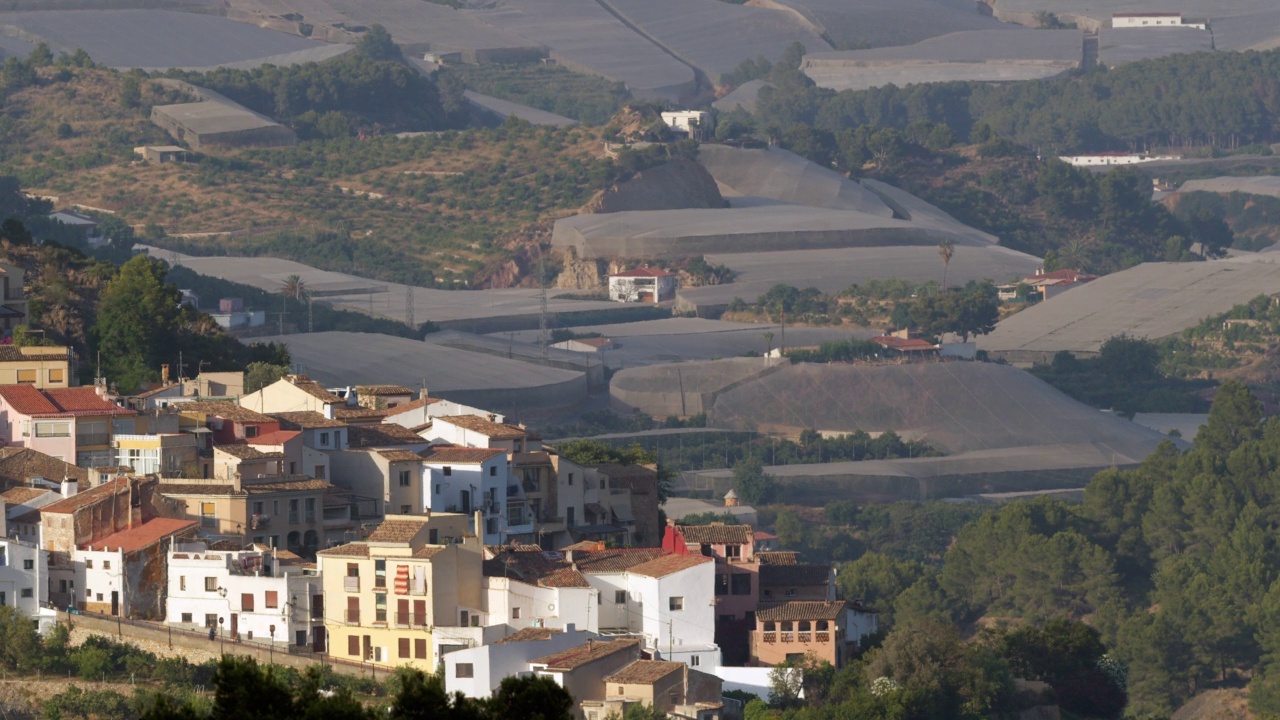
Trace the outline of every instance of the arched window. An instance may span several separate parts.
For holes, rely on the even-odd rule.
[[[798,628],[799,632],[809,632],[811,629],[811,625],[810,621],[800,621]]]
[[[827,631],[829,630],[829,624],[827,620],[817,620],[816,623],[816,630],[820,632]]]
[[[774,632],[776,629],[775,623],[773,621],[769,621],[764,623],[764,632]]]
[[[296,531],[293,531],[287,534],[286,542],[287,548],[292,551],[295,551],[301,549],[301,537],[300,533]]]
[[[782,624],[782,632],[789,632],[793,630],[793,623],[790,621],[784,621]]]
[[[313,530],[308,530],[304,533],[303,540],[303,544],[304,548],[308,554],[314,553],[318,547],[318,534]]]

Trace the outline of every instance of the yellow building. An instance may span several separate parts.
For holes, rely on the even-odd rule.
[[[458,513],[429,513],[425,515],[390,515],[366,540],[320,551],[317,556],[326,601],[324,620],[328,640],[327,653],[332,657],[390,668],[407,665],[433,673],[441,653],[487,643],[500,637],[506,626],[493,626],[493,637],[488,637],[484,626],[482,566],[484,552],[475,526],[483,520]]]
[[[167,477],[195,476],[203,474],[197,435],[190,433],[167,433],[163,434],[114,434],[112,441],[117,467],[130,467],[134,475],[157,475]]]
[[[66,346],[30,346],[18,347],[11,345],[0,345],[0,385],[26,384],[41,389],[70,387],[74,382],[73,376],[75,372],[75,354]]]

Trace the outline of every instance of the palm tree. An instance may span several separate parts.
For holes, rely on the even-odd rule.
[[[304,280],[296,273],[285,278],[281,285],[280,292],[282,296],[282,310],[280,322],[280,334],[284,334],[284,327],[287,310],[287,299],[291,298],[300,302],[305,299],[309,298],[310,293]]]
[[[946,277],[950,262],[954,254],[955,245],[953,241],[948,239],[941,242],[938,246],[938,252],[944,263],[944,271],[942,279],[942,289],[945,293],[947,286]]]
[[[772,344],[774,337],[774,333],[771,331],[767,331],[763,333],[763,336],[766,341],[766,357],[770,354],[772,350]]]

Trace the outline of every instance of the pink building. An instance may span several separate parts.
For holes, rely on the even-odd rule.
[[[96,467],[114,464],[111,451],[112,419],[116,416],[135,415],[134,411],[119,406],[104,397],[96,387],[53,388],[41,390],[28,385],[0,385],[0,444],[28,448],[82,467]]]
[[[730,525],[718,524],[691,526],[668,524],[662,543],[663,549],[676,554],[701,554],[715,559],[716,642],[720,646],[724,663],[728,665],[741,664],[746,661],[749,650],[747,639],[755,626],[755,617],[760,598],[760,565],[755,553],[755,538],[751,525]]]

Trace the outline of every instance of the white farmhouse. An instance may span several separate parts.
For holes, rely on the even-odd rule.
[[[532,518],[523,513],[523,491],[513,479],[506,452],[499,448],[449,446],[432,446],[421,453],[423,506],[431,511],[470,513],[482,510],[484,517],[484,544],[499,545],[505,543],[511,533],[532,531]],[[517,512],[509,512],[509,504],[520,507]]]
[[[677,275],[665,270],[645,267],[609,275],[609,299],[618,302],[632,302],[659,303],[674,298],[677,287]]]
[[[1180,12],[1120,12],[1112,14],[1112,28],[1174,27],[1181,27],[1202,30],[1207,30],[1207,20],[1191,20],[1184,18]]]
[[[698,139],[703,139],[713,127],[713,122],[711,114],[705,111],[667,111],[661,113],[661,118],[666,125],[674,131],[684,134],[691,138]]]
[[[205,543],[179,543],[168,555],[169,579],[166,622],[176,627],[199,630],[215,627],[225,638],[267,643],[324,648],[323,606],[321,577],[313,565],[305,564],[293,553],[272,551],[260,545],[239,551],[211,551]]]
[[[44,633],[56,623],[56,611],[47,607],[49,596],[48,567],[48,553],[38,548],[34,543],[8,538],[0,538],[0,605],[11,606],[24,616],[37,621],[40,634]]]
[[[488,698],[506,677],[527,673],[531,660],[553,653],[561,652],[583,645],[589,640],[599,640],[600,636],[592,632],[575,629],[570,623],[564,630],[531,627],[522,629],[490,644],[456,651],[443,656],[445,668],[445,688],[450,695],[457,692],[471,698]]]

